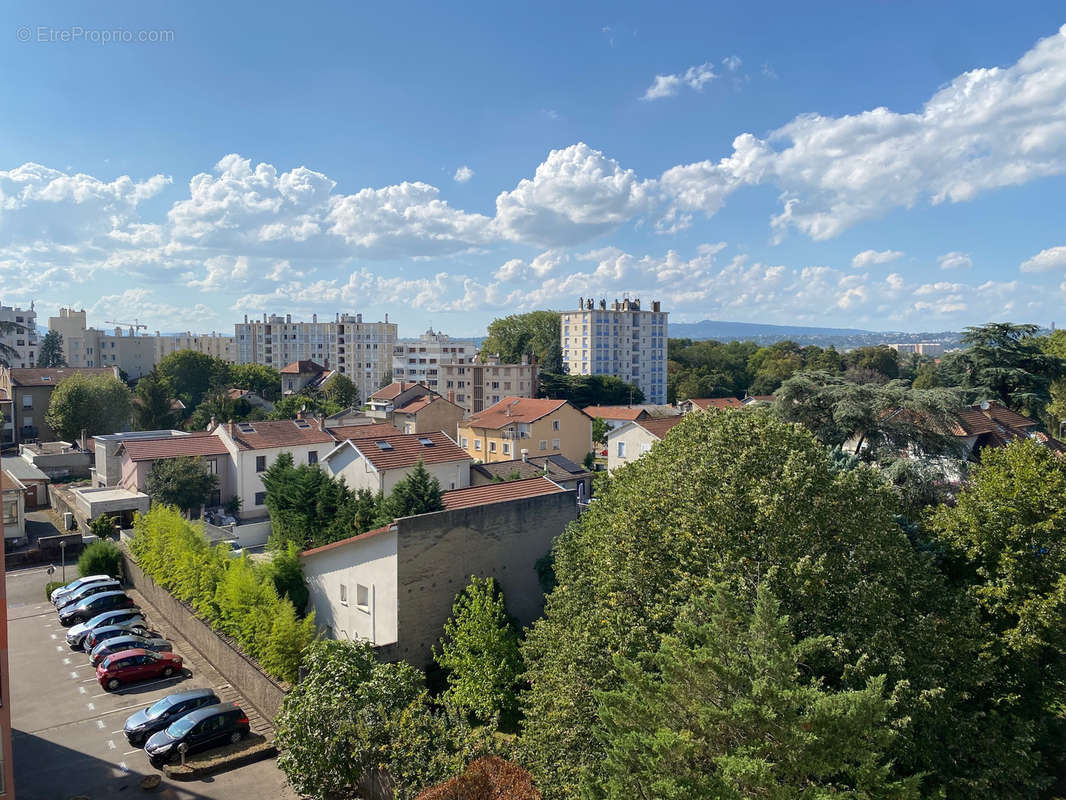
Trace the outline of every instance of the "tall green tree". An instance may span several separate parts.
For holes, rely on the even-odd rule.
[[[387,507],[390,518],[398,518],[443,510],[444,506],[440,484],[426,469],[423,461],[419,460],[415,467],[402,479],[395,484],[387,500]]]
[[[300,413],[315,415],[329,416],[342,410],[341,406],[330,399],[321,392],[314,390],[306,390],[295,394],[287,395],[275,403],[274,409],[270,414],[270,418],[275,420],[296,419]]]
[[[884,381],[896,379],[900,376],[900,365],[897,351],[884,345],[876,345],[857,348],[847,353],[843,360],[850,371],[877,373]]]
[[[322,386],[321,393],[327,400],[341,409],[359,405],[360,399],[358,389],[348,376],[340,373],[335,373]]]
[[[354,508],[351,494],[342,481],[331,478],[317,465],[294,466],[291,453],[281,453],[262,476],[272,528],[269,545],[272,550],[284,552],[291,544],[301,549],[337,541],[355,534],[353,524]]]
[[[282,383],[280,373],[272,367],[262,364],[248,363],[229,365],[229,388],[239,388],[254,392],[270,402],[275,402],[282,397]]]
[[[145,484],[146,492],[154,503],[173,506],[183,511],[197,510],[202,506],[210,503],[212,493],[218,489],[218,476],[208,472],[204,460],[193,455],[169,459],[160,459],[154,462],[148,474]]]
[[[607,436],[610,431],[610,427],[604,418],[599,417],[593,418],[592,429],[592,441],[598,443],[605,443],[607,440]]]
[[[45,418],[51,428],[62,438],[68,441],[75,441],[83,431],[89,436],[119,432],[126,429],[130,422],[132,410],[132,395],[126,384],[112,376],[91,375],[75,372],[61,381],[52,392]]]
[[[562,359],[560,346],[561,328],[561,315],[556,311],[535,311],[496,319],[488,326],[488,335],[482,343],[480,352],[484,354],[499,354],[503,362],[510,363],[520,362],[523,356],[535,357],[538,361],[542,372],[562,373]]]
[[[514,622],[507,612],[502,592],[494,579],[472,576],[469,584],[457,597],[440,643],[440,650],[434,652],[436,662],[446,671],[448,687],[441,700],[450,707],[483,723],[499,718],[513,722],[518,712],[518,687],[523,668],[519,648],[519,635]]]
[[[150,373],[139,379],[135,387],[133,402],[133,425],[138,430],[160,430],[172,428],[176,424],[178,415],[172,406],[175,398],[168,380],[160,376],[157,370],[153,369]]]
[[[614,376],[602,375],[575,375],[540,372],[538,396],[567,400],[579,409],[589,405],[622,405],[643,403],[645,398],[641,389]]]
[[[1066,374],[1053,380],[1050,389],[1051,400],[1046,410],[1047,421],[1050,432],[1054,435],[1058,435],[1063,422],[1066,422]],[[1057,329],[1041,340],[1041,346],[1044,352],[1055,357],[1066,360],[1066,329]]]
[[[870,677],[862,688],[832,691],[806,669],[808,655],[831,645],[829,641],[810,638],[797,642],[768,584],[760,583],[752,611],[747,597],[739,597],[725,584],[683,608],[677,633],[663,637],[658,651],[636,659],[619,659],[620,688],[599,695],[597,736],[606,750],[605,780],[585,786],[587,796],[624,800],[635,797],[680,800],[691,798],[781,798],[831,797],[848,798],[920,798],[917,775],[903,780],[892,776],[889,755],[899,719],[884,691],[884,676]]]
[[[43,368],[59,368],[67,366],[66,360],[63,351],[62,335],[57,331],[48,331],[41,341],[38,350],[37,366]]]
[[[173,390],[191,414],[200,403],[207,392],[212,388],[225,388],[229,382],[230,368],[227,363],[218,358],[191,350],[181,350],[165,356],[158,364],[156,368],[160,376],[168,380]]]

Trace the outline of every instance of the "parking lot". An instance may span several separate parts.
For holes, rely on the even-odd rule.
[[[184,657],[185,674],[168,679],[130,685],[108,693],[101,688],[85,653],[68,648],[54,608],[44,598],[43,587],[50,578],[41,567],[7,573],[9,647],[15,783],[19,800],[67,800],[73,797],[104,798],[141,794],[140,783],[145,776],[162,774],[150,766],[142,750],[129,746],[121,730],[127,716],[176,690],[212,687],[223,701],[237,702],[248,714],[253,731],[264,733],[270,728],[223,678],[131,591],[147,616],[149,625],[174,643],[174,651]],[[168,798],[225,798],[229,800],[275,798],[295,798],[273,760],[267,760],[196,782],[164,782],[152,795]],[[67,569],[67,580],[75,579],[74,570]]]

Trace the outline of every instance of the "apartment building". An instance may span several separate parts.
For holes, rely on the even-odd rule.
[[[475,414],[498,403],[505,397],[533,398],[537,389],[538,366],[524,357],[521,363],[502,363],[497,355],[482,356],[483,362],[440,364],[441,388],[437,390],[450,401],[461,407],[468,413]]]
[[[943,354],[945,350],[943,343],[937,342],[919,342],[917,343],[895,343],[885,345],[900,354],[916,354],[924,356],[939,356]]]
[[[416,340],[400,340],[394,345],[392,360],[392,376],[394,381],[419,382],[436,391],[440,391],[440,364],[468,364],[472,362],[477,352],[477,344],[472,340],[453,339],[445,334],[437,332],[430,328]]]
[[[49,318],[48,329],[62,335],[64,355],[68,366],[74,368],[89,368],[116,367],[133,380],[149,373],[156,362],[156,336],[139,335],[139,330],[145,326],[134,323],[127,328],[117,327],[109,332],[88,327],[85,309],[60,308],[59,316]]]
[[[54,369],[30,368],[25,369],[0,367],[0,414],[3,418],[3,426],[0,430],[0,439],[5,445],[31,440],[50,442],[56,440],[56,435],[45,418],[53,390],[63,379],[75,373],[87,374],[91,376],[110,376],[119,377],[115,368],[58,368]]]
[[[604,298],[598,304],[592,299],[579,298],[578,311],[561,312],[561,340],[564,366],[569,374],[584,375],[611,375],[638,386],[644,394],[647,403],[662,404],[666,402],[667,312],[662,311],[660,301],[652,301],[651,310],[642,310],[639,298],[616,300],[609,306]]]
[[[392,357],[397,336],[397,325],[389,322],[387,313],[384,322],[363,322],[362,314],[337,314],[333,321],[319,321],[316,313],[310,322],[293,321],[291,313],[284,316],[263,314],[263,320],[249,320],[246,314],[244,322],[235,324],[236,362],[265,364],[278,369],[290,363],[309,360],[346,375],[355,384],[361,398],[366,398],[381,385],[392,368]]]
[[[155,359],[157,363],[170,354],[178,351],[189,350],[218,358],[229,363],[236,363],[236,340],[234,336],[212,332],[208,334],[195,334],[188,332],[173,334],[162,334],[157,330],[155,335],[156,345],[156,352]]]
[[[501,402],[459,424],[457,433],[460,446],[474,459],[486,463],[512,460],[526,453],[536,456],[558,454],[576,463],[581,463],[592,450],[592,418],[565,400],[505,397]]]
[[[23,330],[8,332],[0,330],[0,344],[5,345],[16,353],[5,355],[8,351],[0,352],[0,361],[6,362],[9,367],[34,367],[37,363],[37,351],[39,340],[36,324],[36,314],[32,302],[28,310],[17,307],[0,305],[0,321],[13,323],[23,326]]]

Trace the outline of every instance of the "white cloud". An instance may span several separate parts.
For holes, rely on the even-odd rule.
[[[453,177],[454,181],[461,183],[466,183],[473,177],[474,171],[469,166],[463,165],[457,169]]]
[[[973,266],[972,258],[967,254],[960,252],[953,251],[940,256],[937,260],[938,265],[943,269],[947,270],[952,269],[967,269]]]
[[[852,260],[852,266],[856,268],[863,268],[873,265],[889,263],[902,257],[904,253],[900,251],[891,250],[877,251],[870,249],[861,252],[855,255]]]
[[[205,261],[206,272],[202,279],[193,279],[188,281],[189,285],[203,289],[218,289],[230,286],[241,285],[246,285],[249,277],[249,265],[247,256],[232,257],[228,256],[216,256]]]
[[[742,66],[742,62],[741,58],[735,55],[731,55],[722,59],[722,63],[728,71],[735,72]]]
[[[641,98],[645,101],[660,99],[676,95],[683,86],[687,86],[697,91],[701,91],[705,85],[717,77],[712,65],[708,62],[701,65],[689,67],[684,73],[663,75],[657,74],[652,83]]]
[[[1045,249],[1023,262],[1020,266],[1021,272],[1042,272],[1060,269],[1066,269],[1066,246],[1058,246]]]

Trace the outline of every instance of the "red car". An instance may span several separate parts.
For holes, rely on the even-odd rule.
[[[153,652],[143,649],[131,649],[115,653],[102,660],[97,667],[97,678],[103,689],[111,691],[117,689],[122,684],[158,678],[168,678],[181,671],[183,662],[181,656],[168,652]]]

